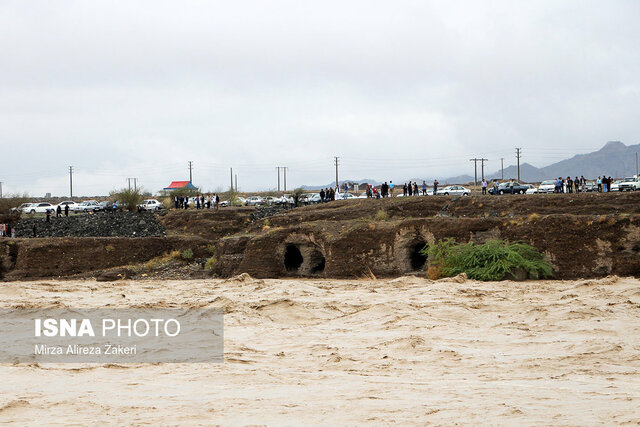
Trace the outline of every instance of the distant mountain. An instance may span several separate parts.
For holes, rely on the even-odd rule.
[[[537,168],[527,163],[520,164],[520,180],[527,182],[534,182],[568,176],[583,176],[588,179],[594,179],[605,174],[617,178],[622,178],[636,174],[636,153],[640,151],[640,144],[628,146],[619,141],[609,141],[599,150],[591,153],[577,155],[569,159],[563,160],[541,168]],[[504,179],[517,178],[517,167],[512,165],[504,169]],[[501,171],[486,176],[489,179],[501,179]]]
[[[520,168],[520,180],[524,182],[538,182],[559,177],[576,176],[583,176],[588,179],[592,180],[605,174],[617,178],[622,178],[634,175],[636,171],[636,152],[640,153],[640,144],[628,146],[619,141],[609,141],[599,150],[591,153],[577,155],[541,168],[536,167],[528,163],[521,163]],[[439,179],[440,185],[473,183],[474,177],[467,174]],[[511,165],[504,168],[504,179],[517,179],[517,166]],[[378,186],[383,183],[373,179],[363,179],[359,180],[348,180],[340,181],[340,184],[357,182],[359,184],[366,183]],[[430,186],[435,178],[412,178],[408,180],[397,180],[396,185],[401,185],[405,182],[411,181],[421,184],[424,179]],[[321,186],[302,186],[306,191],[335,186],[335,181]],[[502,172],[498,171],[484,176],[488,180],[498,179],[502,181]],[[478,180],[482,179],[479,172]]]

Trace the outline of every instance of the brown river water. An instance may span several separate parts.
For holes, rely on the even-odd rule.
[[[597,280],[519,282],[477,282],[460,279],[434,281],[413,277],[383,280],[259,280],[243,276],[227,280],[183,281],[124,281],[120,282],[70,281],[5,282],[0,284],[0,308],[64,306],[77,307],[222,307],[225,311],[225,363],[161,364],[0,364],[0,424],[29,425],[82,425],[92,422],[122,425],[389,425],[459,424],[580,425],[640,423],[640,280],[613,277]]]

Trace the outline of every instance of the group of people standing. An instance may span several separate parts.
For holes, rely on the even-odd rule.
[[[414,183],[408,182],[403,185],[403,196],[410,196],[427,195],[427,186],[426,181],[423,180],[421,187],[421,193],[419,189],[417,182],[412,182]],[[437,187],[438,183],[436,179],[434,182],[434,189],[437,193]]]
[[[15,228],[13,228],[8,224],[0,224],[0,237],[10,237],[15,238],[15,234],[16,234]]]
[[[555,186],[554,193],[574,193],[587,192],[587,181],[582,175],[579,179],[577,176],[573,179],[569,175],[565,178],[559,177],[555,180]],[[611,185],[614,181],[612,177],[605,176],[601,177],[599,176],[596,181],[597,192],[611,192]]]
[[[218,209],[220,199],[218,194],[204,196],[206,195],[198,195],[191,198],[187,196],[174,196],[174,205],[175,209],[188,209],[191,204],[197,209],[209,209],[213,207],[214,209]]]
[[[320,196],[321,202],[323,202],[334,201],[336,196],[336,191],[332,188],[324,188],[326,189],[321,189],[319,194]]]
[[[569,176],[567,176],[566,180],[560,177],[555,181],[555,193],[573,193],[575,188],[575,193],[584,192],[586,191],[586,181],[583,175],[579,179],[576,175],[575,179],[573,179]]]
[[[424,179],[420,187],[419,188],[417,182],[412,182],[404,183],[402,188],[404,197],[411,196],[427,195],[427,184]],[[379,195],[377,198],[381,197],[383,198],[390,197],[394,197],[394,192],[395,186],[391,180],[389,183],[385,182],[381,185]],[[436,178],[433,183],[433,194],[436,195],[437,193],[439,183]],[[374,186],[372,196],[368,197],[375,197],[377,192]]]
[[[613,180],[611,176],[607,177],[605,176],[601,177],[599,176],[596,181],[598,192],[610,192],[611,190],[611,185],[613,182]]]

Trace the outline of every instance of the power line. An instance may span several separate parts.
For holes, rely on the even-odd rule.
[[[482,177],[484,180],[484,162],[489,160],[488,159],[482,158],[474,158],[468,160],[474,162],[474,184],[476,187],[478,183],[477,174],[477,162],[479,161],[481,162],[482,172]]]

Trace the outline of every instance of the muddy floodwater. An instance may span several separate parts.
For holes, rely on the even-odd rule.
[[[0,424],[85,424],[90,421],[113,424],[182,425],[207,424],[325,425],[506,424],[533,425],[549,424],[578,425],[640,423],[640,280],[612,277],[596,280],[524,282],[475,282],[459,278],[436,282],[409,276],[391,280],[260,280],[243,275],[229,280],[150,281],[60,281],[8,282],[0,284],[0,308],[64,306],[77,307],[221,307],[225,309],[224,330],[225,362],[216,364],[0,364]]]

